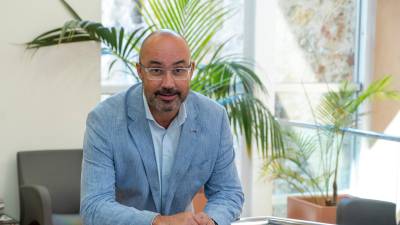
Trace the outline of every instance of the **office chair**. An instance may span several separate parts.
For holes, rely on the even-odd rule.
[[[82,150],[47,150],[43,151],[35,151],[17,152],[18,175],[20,199],[20,206],[21,210],[20,215],[21,225],[31,225],[35,224],[46,225],[83,225],[79,215],[80,201],[80,184],[82,157]]]
[[[396,216],[395,214],[396,206],[394,203],[382,201],[367,199],[359,198],[353,197],[355,198],[346,198],[342,199],[337,207],[337,224],[340,225],[396,225]]]

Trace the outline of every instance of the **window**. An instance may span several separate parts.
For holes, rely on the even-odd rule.
[[[136,28],[143,25],[142,22],[141,17],[137,10],[136,5],[138,1],[126,0],[102,0],[102,21],[103,25],[110,27],[123,27],[128,31],[132,31]],[[113,69],[109,71],[109,64],[113,61],[113,57],[109,55],[102,55],[101,62],[101,78],[102,96],[102,100],[113,94],[125,89],[136,82],[132,75],[130,75],[128,71],[125,71],[125,67],[119,64],[115,65]]]
[[[291,1],[287,0],[281,1],[264,1],[258,0],[256,10],[256,25],[255,34],[256,44],[255,58],[266,75],[265,82],[270,84],[268,90],[270,91],[271,103],[275,111],[275,115],[279,118],[292,121],[300,121],[304,123],[314,123],[311,109],[318,105],[323,94],[330,90],[337,89],[341,81],[346,80],[352,81],[358,86],[357,58],[358,24],[358,0],[336,1]],[[349,188],[351,166],[355,149],[352,138],[348,137],[342,157],[342,162],[338,181],[340,190]],[[286,194],[298,192],[289,188],[286,183],[274,182],[272,194],[272,216],[286,216]],[[315,131],[302,128],[295,128],[301,132],[315,132]],[[318,157],[314,157],[317,163]]]

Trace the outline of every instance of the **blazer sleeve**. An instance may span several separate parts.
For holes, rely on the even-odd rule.
[[[221,135],[219,146],[217,159],[211,176],[205,185],[205,193],[208,200],[204,212],[212,218],[219,225],[229,225],[233,221],[239,218],[244,200],[244,196],[238,175],[234,160],[235,158],[235,154],[233,146],[233,140],[226,111],[224,110],[223,116],[220,129]]]
[[[107,225],[111,224],[116,225],[150,225],[155,217],[158,213],[138,209],[120,204],[116,201],[115,190],[115,171],[113,159],[112,147],[110,143],[109,135],[112,130],[111,126],[105,124],[105,118],[101,118],[96,111],[92,111],[87,118],[83,149],[83,156],[81,182],[81,206],[80,213],[85,225]]]

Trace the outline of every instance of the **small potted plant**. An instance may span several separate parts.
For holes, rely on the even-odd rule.
[[[288,217],[297,219],[310,220],[328,223],[336,223],[336,205],[340,199],[338,196],[338,185],[337,183],[342,154],[344,150],[344,141],[347,135],[345,129],[354,127],[357,117],[358,111],[362,103],[371,98],[377,96],[399,99],[400,95],[397,91],[387,90],[391,80],[391,76],[385,76],[383,79],[375,81],[363,91],[357,94],[357,89],[346,81],[341,84],[338,91],[329,91],[323,96],[321,101],[317,108],[311,109],[316,127],[315,133],[309,134],[287,129],[284,132],[285,154],[279,155],[275,155],[265,160],[263,168],[263,175],[268,178],[281,180],[285,182],[294,190],[303,195],[298,197],[289,196],[287,205],[288,211]]]

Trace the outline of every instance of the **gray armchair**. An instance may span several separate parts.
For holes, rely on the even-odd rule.
[[[80,201],[80,180],[82,157],[82,150],[47,150],[43,151],[35,151],[17,152],[17,159],[20,197],[20,215],[21,225],[32,225],[36,224],[45,225],[83,225],[79,215]]]
[[[353,198],[348,198],[342,199],[337,207],[337,224],[340,225],[396,225],[396,211],[395,213],[396,207],[394,203],[382,201],[352,197]]]

